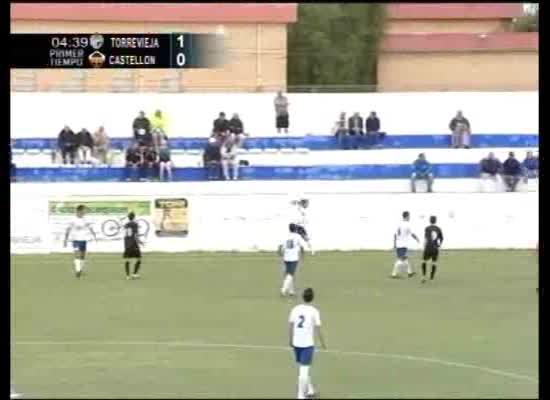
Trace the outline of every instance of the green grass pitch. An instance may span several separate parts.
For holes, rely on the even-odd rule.
[[[88,272],[80,281],[73,276],[71,255],[12,256],[11,291],[11,379],[16,390],[34,398],[186,398],[296,398],[297,369],[287,345],[288,313],[296,301],[279,297],[282,273],[278,255],[265,253],[227,253],[145,254],[141,280],[126,281],[120,254],[90,254]],[[324,398],[394,398],[399,397],[432,398],[533,398],[538,396],[538,326],[537,263],[532,251],[443,251],[436,281],[421,286],[419,277],[397,280],[388,279],[393,263],[392,252],[328,252],[306,257],[298,271],[298,288],[314,287],[329,351],[316,353],[312,373],[313,381]],[[418,252],[412,258],[416,271],[420,270]]]

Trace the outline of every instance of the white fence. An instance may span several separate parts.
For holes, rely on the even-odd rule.
[[[132,135],[131,124],[141,109],[149,115],[159,108],[167,115],[169,122],[169,134],[174,137],[206,137],[211,131],[213,121],[222,110],[230,117],[233,112],[239,113],[247,131],[253,136],[276,136],[274,108],[273,102],[275,93],[255,93],[216,94],[210,93],[157,94],[141,93],[124,94],[104,93],[31,93],[11,92],[11,134],[12,138],[56,137],[64,125],[68,124],[75,131],[85,127],[92,131],[102,124],[110,137],[128,137]],[[495,133],[538,133],[538,92],[427,92],[423,93],[408,93],[288,94],[290,118],[290,132],[294,135],[317,134],[329,134],[340,112],[347,112],[349,117],[354,112],[360,112],[365,119],[370,111],[376,111],[381,121],[382,129],[392,135],[409,134],[428,134],[447,133],[450,120],[454,117],[457,110],[462,110],[470,122],[474,133],[482,134]]]
[[[238,251],[275,250],[284,237],[292,211],[289,202],[299,194],[311,199],[309,230],[315,247],[319,250],[391,249],[394,230],[404,210],[411,211],[413,229],[421,236],[430,215],[436,215],[445,234],[444,248],[534,248],[538,240],[538,193],[490,193],[377,194],[363,192],[361,181],[339,182],[207,182],[166,184],[158,183],[13,184],[11,192],[11,253],[41,253],[70,251],[62,248],[62,236],[70,213],[64,208],[69,201],[98,205],[90,217],[99,236],[99,242],[90,244],[90,252],[122,252],[121,232],[117,227],[129,207],[137,210],[143,232],[147,231],[145,251],[178,252],[197,250],[214,251],[231,250]],[[159,200],[187,205],[185,210],[173,208],[169,219],[162,224],[162,211],[155,202]]]

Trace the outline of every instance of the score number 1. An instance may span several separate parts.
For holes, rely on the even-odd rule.
[[[178,35],[176,39],[178,41],[179,47],[182,51],[183,52],[178,52],[176,56],[176,62],[179,67],[183,67],[184,66],[186,62],[186,58],[184,52],[183,54],[184,44],[184,36],[182,35]]]

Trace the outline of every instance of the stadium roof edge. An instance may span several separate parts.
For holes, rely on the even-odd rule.
[[[99,21],[141,22],[181,22],[204,23],[292,23],[297,21],[297,3],[291,3],[12,3],[10,10],[11,21],[24,20]],[[74,12],[77,7],[78,13]]]
[[[523,3],[394,3],[387,6],[388,16],[389,20],[418,20],[447,19],[461,20],[468,19],[478,20],[487,19],[511,19],[524,15],[523,7]]]

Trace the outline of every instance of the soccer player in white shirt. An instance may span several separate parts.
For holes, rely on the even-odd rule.
[[[96,235],[92,228],[91,224],[85,217],[85,205],[79,205],[76,210],[76,217],[71,222],[67,228],[64,243],[64,247],[67,247],[67,244],[70,234],[72,238],[73,249],[75,253],[74,265],[75,267],[75,275],[79,279],[85,266],[85,261],[87,246],[87,242],[89,237],[88,235],[90,232],[96,241],[98,241]]]
[[[294,277],[300,257],[300,253],[304,251],[305,248],[309,248],[309,246],[299,234],[297,225],[292,222],[289,226],[289,233],[285,241],[280,245],[279,250],[280,253],[283,257],[285,268],[285,278],[284,278],[281,290],[281,295],[285,296],[288,294],[292,296],[294,295]]]
[[[397,259],[395,263],[391,277],[394,278],[398,278],[400,272],[406,269],[409,277],[411,277],[415,275],[409,262],[408,257],[408,248],[410,237],[414,238],[419,243],[418,237],[412,232],[409,220],[410,220],[410,215],[408,211],[404,211],[402,215],[403,219],[399,225],[394,236],[394,248],[396,252]]]
[[[297,399],[303,399],[315,396],[315,391],[309,374],[309,370],[312,363],[315,346],[315,334],[316,334],[323,349],[327,349],[321,331],[321,324],[320,313],[314,306],[310,304],[314,298],[314,293],[312,288],[306,288],[303,293],[303,297],[304,303],[296,306],[291,310],[289,318],[289,337],[290,345],[294,351],[296,361],[299,365],[298,388]]]
[[[309,199],[300,198],[300,199],[291,203],[296,207],[293,211],[292,221],[297,227],[297,233],[307,242],[312,250],[311,241],[306,229],[307,223],[308,225],[307,211],[306,211],[309,206]]]

